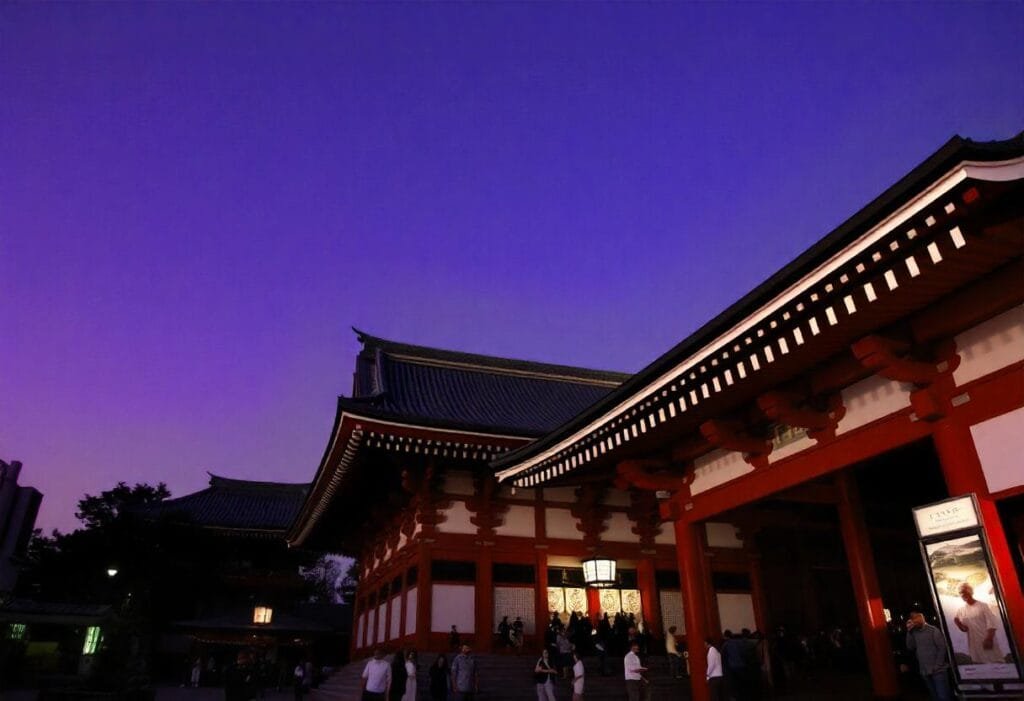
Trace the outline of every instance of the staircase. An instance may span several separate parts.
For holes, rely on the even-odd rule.
[[[475,655],[479,677],[479,691],[476,701],[530,701],[537,698],[532,671],[538,655],[524,653],[520,656],[510,655],[486,654]],[[600,676],[597,657],[588,657],[583,659],[586,671],[585,684],[585,700],[590,701],[616,700],[624,701],[626,696],[621,659],[608,658],[608,676]],[[310,701],[359,701],[362,671],[366,660],[360,660],[341,668],[318,688],[311,691]],[[688,678],[671,680],[668,673],[667,661],[664,656],[652,656],[648,658],[650,686],[650,701],[683,701],[690,698]],[[429,697],[429,668],[436,658],[436,654],[423,653],[418,660],[418,701],[427,701]],[[555,687],[556,697],[559,701],[571,699],[570,681],[558,680]]]

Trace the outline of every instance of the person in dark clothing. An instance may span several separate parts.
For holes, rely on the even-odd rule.
[[[433,665],[429,668],[429,690],[431,701],[447,701],[448,697],[449,679],[450,671],[448,665],[446,656],[443,654],[439,654]]]
[[[927,623],[921,611],[913,610],[906,623],[907,630],[906,643],[907,650],[916,654],[920,674],[927,688],[932,701],[952,701],[952,696],[948,675],[949,669],[948,653],[945,639],[941,631]]]
[[[407,655],[405,649],[398,649],[394,655],[391,664],[391,684],[389,694],[389,701],[400,701],[405,692],[406,682],[408,676],[405,663]]]

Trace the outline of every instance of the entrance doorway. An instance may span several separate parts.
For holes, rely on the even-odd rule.
[[[746,549],[759,565],[761,587],[753,593],[760,607],[758,625],[764,627],[767,663],[763,681],[784,698],[820,697],[824,693],[841,698],[870,698],[871,683],[847,548],[840,519],[839,492],[833,474],[740,508],[717,518],[737,525]],[[862,517],[888,623],[895,665],[901,665],[901,680],[907,698],[925,697],[915,670],[915,661],[903,652],[905,620],[910,607],[921,607],[934,619],[930,588],[921,558],[911,509],[948,497],[937,455],[929,439],[904,446],[845,469],[845,476],[860,495]],[[709,560],[714,571],[716,557],[713,552]]]

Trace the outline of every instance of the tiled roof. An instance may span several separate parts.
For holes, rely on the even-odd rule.
[[[177,498],[168,500],[146,510],[153,515],[163,515],[211,528],[283,531],[288,528],[301,507],[309,488],[307,483],[283,483],[240,480],[210,475],[210,486],[203,490]]]
[[[111,613],[112,609],[111,605],[62,602],[48,602],[12,597],[5,599],[0,599],[0,619],[15,619],[21,617],[64,619],[99,619],[105,617]]]
[[[352,410],[383,418],[403,420],[426,425],[528,436],[540,435],[562,424],[605,396],[628,378],[627,374],[449,351],[388,341],[356,331],[364,349],[358,357],[353,398],[342,401]]]

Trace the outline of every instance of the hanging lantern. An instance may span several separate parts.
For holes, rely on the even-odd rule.
[[[587,586],[594,588],[609,588],[617,586],[616,560],[604,557],[592,557],[582,562],[584,579]]]

